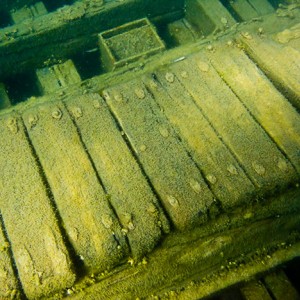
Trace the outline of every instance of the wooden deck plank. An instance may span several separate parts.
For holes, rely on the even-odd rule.
[[[209,62],[207,57],[203,51],[190,58],[175,64],[171,65],[171,69],[192,96],[198,106],[219,134],[223,141],[235,155],[239,162],[258,189],[263,193],[273,192],[278,189],[285,189],[297,177],[294,169],[290,163],[282,154],[268,136],[250,115],[246,109],[234,94],[222,80]],[[184,71],[189,75],[185,78],[179,75]]]
[[[154,75],[158,81],[154,80],[150,75],[145,77],[144,81],[154,97],[170,121],[177,129],[178,134],[183,138],[191,152],[193,158],[201,169],[212,190],[221,202],[223,207],[228,210],[235,206],[239,206],[254,197],[254,187],[235,159],[219,138],[214,130],[198,108],[193,99],[186,91],[179,81],[175,77],[168,81],[168,70],[156,71]],[[180,76],[188,76],[185,72]]]
[[[62,102],[52,103],[50,102],[36,107],[24,112],[23,117],[29,135],[42,166],[52,192],[60,215],[70,241],[77,254],[83,261],[85,267],[91,272],[103,270],[111,267],[120,261],[127,252],[127,246],[118,221],[110,207],[105,194],[98,180],[95,172],[82,144],[76,128]]]
[[[110,197],[110,201],[121,222],[124,232],[127,233],[131,250],[134,257],[140,257],[151,251],[157,244],[162,235],[161,226],[164,231],[168,231],[168,222],[158,202],[137,163],[127,146],[110,114],[106,104],[102,98],[96,94],[92,94],[75,98],[66,102],[66,105],[75,122],[79,129],[84,144],[92,159],[96,169]]]
[[[278,271],[270,274],[264,277],[264,281],[266,286],[272,294],[273,298],[274,299],[278,300],[282,299],[291,300],[298,300],[300,299],[300,295],[299,294],[295,288],[289,280],[284,271]]]
[[[247,53],[258,65],[264,72],[287,97],[296,108],[300,111],[300,52],[292,47],[279,44],[267,38],[261,38],[253,35],[246,38],[241,39]]]
[[[0,176],[0,207],[4,222],[11,246],[19,276],[25,293],[27,297],[32,299],[41,297],[58,290],[66,288],[73,284],[75,277],[71,268],[71,263],[68,252],[65,246],[49,199],[29,144],[27,140],[21,120],[16,116],[9,115],[1,117],[0,124],[1,135],[0,144],[0,164],[1,170],[5,170],[5,176]]]
[[[177,46],[195,42],[195,41],[199,35],[199,33],[190,25],[186,19],[181,19],[167,25],[167,27],[168,33],[173,44]]]
[[[14,23],[21,23],[29,19],[29,20],[44,15],[48,13],[46,8],[43,2],[39,1],[31,5],[26,5],[18,9],[13,9],[11,12],[11,18]]]
[[[277,42],[283,45],[285,45],[293,48],[300,52],[300,23],[298,23],[291,26],[285,26],[287,27],[283,30],[273,35],[273,39]]]
[[[240,18],[240,19],[244,21],[251,20],[251,19],[259,17],[259,15],[258,13],[250,3],[246,0],[233,0],[235,1],[230,1],[230,4],[233,9],[235,12]]]
[[[295,248],[292,256],[287,256],[287,251],[291,251],[293,247],[278,251],[278,257],[275,252],[270,259],[259,259],[246,264],[242,267],[227,267],[230,269],[219,276],[221,266],[227,261],[223,257],[237,257],[242,253],[247,253],[254,251],[263,244],[279,242],[289,234],[294,225],[286,227],[281,219],[286,218],[287,224],[291,220],[290,216],[281,218],[267,220],[253,223],[248,226],[234,229],[187,243],[187,237],[186,232],[171,242],[171,247],[161,247],[150,256],[147,268],[136,268],[135,272],[129,269],[116,273],[113,282],[110,276],[72,297],[77,300],[109,299],[134,299],[139,298],[152,299],[153,295],[163,299],[177,299],[181,300],[194,299],[208,299],[214,294],[242,281],[246,281],[253,278],[257,273],[261,273],[277,266],[279,262],[285,262],[299,254],[299,243]],[[212,279],[202,283],[202,278],[207,278],[208,274],[212,274]]]
[[[188,21],[199,29],[199,31],[206,35],[211,33],[215,30],[224,30],[234,25],[236,22],[232,16],[219,0],[186,0],[186,17]]]
[[[253,6],[259,15],[261,16],[273,13],[275,10],[268,0],[248,0],[248,1],[252,7]]]
[[[151,95],[140,80],[134,80],[127,83],[105,90],[103,94],[113,112],[120,123],[122,128],[126,134],[144,169],[159,196],[175,227],[179,229],[186,229],[204,222],[207,218],[207,213],[214,205],[212,194],[205,183],[200,172],[183,147],[173,129],[158,107],[153,101]]]
[[[18,299],[20,295],[19,294],[18,290],[19,288],[17,280],[15,276],[12,264],[13,263],[12,258],[9,252],[9,249],[10,245],[7,240],[4,234],[4,232],[2,226],[0,228],[0,299]]]
[[[268,79],[247,56],[243,51],[232,47],[224,51],[218,50],[210,56],[211,62],[218,72],[255,118],[272,138],[289,159],[300,174],[300,116],[294,108],[276,89]]]
[[[63,63],[37,70],[36,73],[40,87],[43,93],[51,93],[57,91],[58,89],[66,87],[75,84],[79,84],[81,81],[81,79],[72,60],[69,59]]]
[[[245,300],[258,300],[256,299],[265,300],[272,300],[272,299],[265,286],[259,281],[252,280],[246,284],[240,289],[243,296]]]

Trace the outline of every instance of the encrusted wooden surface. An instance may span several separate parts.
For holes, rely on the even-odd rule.
[[[75,49],[67,50],[63,55],[74,53],[97,32],[137,18],[144,10],[153,17],[165,18],[169,7],[171,14],[183,8],[183,1],[175,1],[171,9],[165,0],[159,7],[156,1],[99,2],[93,6],[91,1],[78,2],[32,20],[35,31],[23,36],[19,31],[5,37],[0,44],[0,77],[5,75],[15,57],[26,65],[43,48],[33,67],[35,72],[42,97],[10,108],[10,92],[1,83],[1,95],[5,96],[4,110],[0,113],[0,165],[2,172],[0,178],[0,264],[5,270],[0,273],[0,297],[59,298],[72,294],[75,299],[130,299],[139,297],[164,296],[174,289],[178,299],[196,299],[219,289],[210,282],[201,290],[200,280],[214,274],[219,281],[219,269],[232,260],[245,258],[249,264],[254,251],[264,248],[271,253],[280,253],[277,263],[284,262],[284,250],[291,258],[299,255],[300,203],[299,183],[300,167],[299,63],[299,26],[294,19],[280,21],[276,34],[273,25],[283,12],[272,14],[264,21],[256,18],[273,11],[268,2],[246,1],[255,8],[255,19],[239,26],[220,1],[213,2],[218,9],[213,13],[204,0],[189,7],[211,19],[204,31],[213,32],[213,37],[173,49],[127,66],[117,71],[82,81],[79,71],[71,60],[39,65],[39,60],[48,55],[56,45],[80,40]],[[255,258],[250,274],[266,270]],[[187,286],[195,279],[199,283],[189,292]],[[231,4],[237,13],[242,3],[237,1]],[[195,15],[190,12],[185,15],[192,23]],[[283,11],[296,14],[297,6]],[[223,285],[239,281],[236,276]],[[262,25],[274,31],[268,35]],[[40,20],[49,21],[49,29]],[[101,18],[102,22],[97,28],[93,27]],[[250,16],[239,16],[243,20],[249,20]],[[112,18],[121,13],[121,18]]]

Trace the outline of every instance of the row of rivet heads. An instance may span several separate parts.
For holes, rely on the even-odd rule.
[[[266,171],[266,167],[261,164],[257,162],[253,162],[252,165],[253,168],[256,173],[261,176],[265,175]],[[277,165],[279,169],[285,172],[288,168],[287,162],[283,158],[279,158],[274,160]],[[146,98],[146,93],[143,88],[139,87],[134,90],[134,92],[137,98],[142,99]],[[167,72],[165,75],[165,79],[170,83],[174,83],[176,78],[175,74],[171,72]],[[115,101],[119,103],[123,101],[125,102],[128,100],[120,93],[114,93],[113,97]],[[206,72],[209,70],[210,66],[205,62],[200,61],[198,66],[201,71]],[[232,175],[238,175],[238,169],[233,165],[228,165],[227,171]],[[206,178],[210,184],[216,184],[217,180],[216,176],[212,175],[207,175]],[[161,128],[160,126],[159,130],[160,134],[166,139],[169,135],[169,131],[165,128]],[[152,88],[159,88],[157,83],[153,78],[149,83]],[[188,78],[189,75],[187,71],[182,71],[179,75],[183,78]],[[106,91],[103,92],[103,97],[107,100],[111,98],[111,95]],[[143,144],[140,147],[140,151],[143,152],[147,151],[147,146]]]

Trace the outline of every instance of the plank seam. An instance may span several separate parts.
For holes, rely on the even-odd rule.
[[[169,215],[165,206],[164,205],[162,200],[151,181],[144,168],[138,156],[134,150],[133,146],[127,136],[126,132],[122,127],[117,117],[107,103],[104,97],[102,97],[107,105],[108,109],[109,112],[117,128],[120,132],[120,133],[124,132],[125,133],[121,135],[129,150],[134,159],[138,165],[140,169],[142,174],[146,180],[152,192],[156,198],[161,209],[171,228],[170,229],[174,228],[174,225]],[[160,228],[160,229],[163,235],[164,232],[162,228]]]
[[[4,237],[5,240],[9,245],[7,252],[8,250],[9,257],[13,271],[13,275],[14,275],[17,282],[17,288],[19,289],[18,291],[20,294],[21,299],[26,299],[25,294],[21,281],[18,270],[16,264],[13,251],[12,252],[11,242],[9,238],[9,236],[6,229],[4,221],[1,210],[0,211],[0,230],[2,230]]]
[[[188,145],[187,142],[183,141],[178,131],[179,131],[172,123],[165,113],[161,106],[159,104],[154,95],[146,84],[144,82],[144,85],[147,91],[155,102],[160,109],[161,107],[161,111],[165,118],[167,119],[169,124],[173,129],[176,134],[175,137],[177,140],[183,147],[188,156],[191,160],[197,169],[200,173],[205,183],[208,187],[213,196],[214,202],[214,204],[217,206],[219,213],[225,212],[221,202],[216,195],[212,189],[211,186],[210,182],[209,182],[204,174],[204,172],[198,164],[194,159],[191,153]],[[172,100],[172,96],[169,93],[168,91],[159,80],[155,74],[151,74],[151,75],[154,81],[155,80],[162,87]],[[211,217],[210,212],[210,210],[208,210],[208,216]]]
[[[224,141],[221,135],[213,125],[209,118],[206,115],[199,105],[198,105],[193,96],[188,90],[182,82],[181,82],[178,77],[178,81],[182,86],[185,90],[188,95],[192,98],[195,104],[202,114],[205,120],[208,122],[212,129],[220,140],[224,146],[229,152],[232,155],[236,162],[243,171],[246,176],[255,187],[258,187],[246,171],[244,167],[241,163],[237,156],[235,154],[230,148]]]
[[[270,288],[267,284],[264,277],[261,279],[261,281],[269,294],[272,300],[277,300],[277,299]]]
[[[281,94],[283,98],[285,98],[288,103],[299,113],[300,113],[300,109],[296,106],[294,105],[293,94],[292,96],[288,89],[286,89],[284,85],[277,82],[270,77],[264,69],[264,68],[267,69],[267,68],[260,65],[259,64],[251,55],[247,50],[247,49],[245,46],[243,49],[243,53],[248,57],[250,61],[254,63],[254,64],[265,77],[267,78],[274,88],[275,89]]]
[[[248,3],[259,16],[260,16],[260,13],[259,12],[251,2],[248,1],[250,0],[247,0]]]
[[[119,224],[120,228],[123,228],[122,223],[117,213],[116,209],[113,205],[109,198],[109,195],[103,181],[97,171],[96,166],[87,148],[85,143],[84,143],[80,129],[77,125],[72,115],[72,114],[63,100],[62,103],[67,112],[70,117],[71,121],[73,124],[75,128],[85,153],[87,156],[95,173],[96,178],[98,182],[102,188],[105,194],[107,203],[117,220]],[[125,237],[126,243],[129,249],[130,253],[132,253],[132,250],[127,235],[123,236]],[[120,243],[116,235],[113,235],[114,238],[118,245],[120,245]]]
[[[68,235],[64,226],[63,220],[59,212],[59,210],[56,204],[54,195],[53,194],[49,183],[41,162],[31,140],[23,119],[19,120],[23,123],[24,133],[34,159],[41,179],[45,189],[46,194],[53,212],[59,229],[63,239],[64,245],[65,245],[71,260],[74,271],[76,275],[80,274],[85,275],[84,267],[83,262],[77,254],[69,239]]]
[[[230,6],[229,0],[220,0],[221,3],[230,14],[233,18],[234,20],[235,18],[236,22],[241,23],[243,22],[242,18],[236,13],[231,5]]]
[[[221,75],[215,67],[211,64],[214,69],[225,84],[235,96],[246,110],[249,114],[250,116],[253,120],[259,127],[269,138],[272,144],[276,145],[275,146],[284,157],[284,158],[288,160],[292,166],[295,172],[298,174],[296,168],[293,163],[289,158],[288,156],[280,146],[275,141],[265,128],[263,127],[252,113],[237,94],[231,87],[227,82],[225,79],[223,79]]]

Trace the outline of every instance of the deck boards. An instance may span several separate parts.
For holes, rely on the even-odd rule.
[[[246,0],[233,0],[235,1],[230,1],[230,5],[231,5],[235,12],[240,18],[240,19],[244,21],[259,17],[259,14],[251,4]]]
[[[77,254],[82,260],[85,266],[91,271],[104,270],[119,262],[128,251],[126,243],[116,216],[110,207],[103,189],[98,181],[92,165],[83,147],[75,126],[63,104],[59,102],[54,104],[50,103],[27,111],[22,115],[30,138],[41,163],[43,170],[51,188],[57,207],[70,241]]]
[[[186,0],[187,11],[186,16],[189,22],[198,28],[200,32],[206,35],[211,33],[214,31],[222,31],[232,26],[237,23],[233,17],[223,5],[220,0]]]
[[[151,251],[155,247],[162,236],[162,231],[168,231],[168,222],[156,198],[141,171],[138,165],[123,139],[121,134],[112,118],[104,101],[98,94],[93,94],[75,98],[65,103],[79,129],[84,144],[92,159],[96,169],[103,182],[107,192],[110,196],[110,201],[120,221],[124,231],[128,237],[131,250],[134,257],[140,257]]]
[[[243,51],[232,47],[225,52],[217,51],[210,56],[211,62],[218,72],[229,86],[230,86],[254,117],[260,124],[286,155],[299,173],[300,171],[300,116],[294,108],[272,84],[268,79],[248,57]]]
[[[81,79],[72,60],[67,60],[66,62],[58,64],[53,66],[40,69],[36,71],[37,78],[39,82],[40,88],[44,93],[51,93],[61,88],[80,83]]]
[[[65,288],[73,284],[75,277],[73,273],[70,258],[61,234],[44,185],[34,158],[29,145],[27,141],[23,126],[20,118],[11,115],[0,119],[0,129],[2,138],[0,140],[0,164],[1,170],[5,170],[5,176],[0,176],[0,209],[8,236],[21,283],[25,293],[28,298],[38,298],[51,292]]]
[[[41,2],[34,7],[9,12],[2,8],[3,26],[0,30],[0,104],[2,108],[0,119],[0,266],[0,298],[50,298],[147,298],[152,297],[199,298],[255,275],[298,255],[299,242],[300,108],[300,30],[298,5],[282,5],[276,12],[268,0],[190,0],[162,1],[136,0],[114,1],[84,0],[69,5],[44,3],[57,8],[47,14]],[[130,62],[117,72],[106,73],[103,68],[103,55],[99,58],[98,33],[106,29],[121,30],[120,36],[113,36],[114,45],[127,35],[122,24],[146,16],[157,26],[157,32],[166,44],[166,51],[150,58],[145,56],[135,63]],[[245,299],[295,297],[295,291],[284,275],[280,273],[261,277],[261,283],[253,280],[241,292]],[[143,35],[133,42],[149,42],[149,36]],[[185,27],[193,36],[186,39],[181,32]],[[17,22],[11,26],[7,23],[10,16]],[[185,45],[171,48],[182,41]],[[17,103],[29,97],[29,102]],[[226,282],[227,274],[233,278]],[[29,19],[40,13],[41,17]],[[281,254],[273,257],[278,250]]]
[[[187,60],[171,65],[171,69],[186,88],[186,92],[191,94],[198,106],[219,134],[224,142],[232,151],[248,175],[257,187],[265,194],[278,188],[283,189],[295,178],[295,171],[291,165],[268,136],[250,115],[246,109],[235,95],[222,80],[208,61],[208,59],[204,52],[201,52]],[[183,72],[187,72],[188,76],[183,77],[179,75]],[[280,167],[277,165],[280,161]]]
[[[6,299],[16,297],[18,297],[19,292],[18,291],[19,288],[16,276],[15,276],[12,264],[13,263],[12,258],[10,255],[9,246],[10,246],[4,234],[4,232],[2,226],[0,228],[0,299]]]
[[[247,300],[254,300],[258,299],[265,300],[272,300],[272,299],[266,288],[262,283],[258,281],[253,280],[249,282],[246,285],[241,288],[241,293],[244,299]]]
[[[266,15],[274,12],[275,11],[273,7],[270,3],[270,1],[266,0],[248,0],[248,1],[252,7],[253,6],[260,16]]]
[[[265,284],[268,289],[272,295],[275,299],[286,299],[295,300],[300,299],[300,295],[296,289],[292,284],[283,270],[269,274],[264,278]]]
[[[186,142],[194,159],[202,170],[204,175],[212,190],[221,202],[222,206],[227,210],[237,205],[240,205],[253,198],[255,189],[251,182],[237,162],[219,138],[214,130],[198,108],[190,95],[189,95],[176,77],[171,83],[166,79],[170,73],[168,70],[158,71],[154,74],[158,81],[154,81],[151,76],[147,76],[144,80],[151,92],[169,120],[177,129],[178,133]],[[188,76],[185,72],[180,76]]]
[[[140,80],[133,80],[133,81],[105,90],[103,94],[116,117],[119,121],[131,144],[158,194],[174,225],[180,229],[184,229],[189,228],[206,220],[208,211],[214,204],[212,194],[204,181],[200,172],[183,147],[168,121],[163,115],[159,108],[153,101],[151,95]]]
[[[260,38],[255,35],[254,35],[241,39],[247,53],[266,74],[266,75],[272,79],[274,83],[287,97],[296,108],[300,111],[300,52],[291,46],[279,44],[267,38]]]

